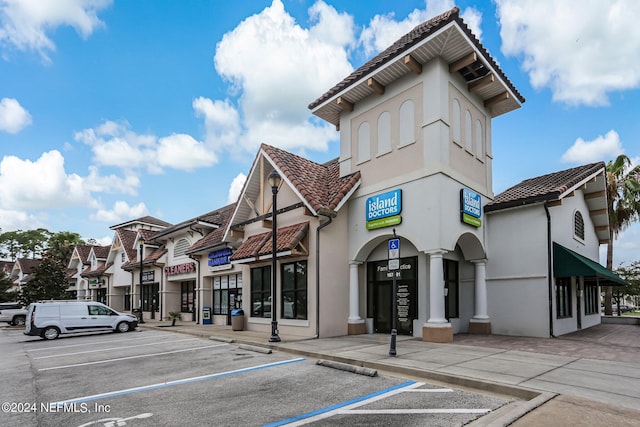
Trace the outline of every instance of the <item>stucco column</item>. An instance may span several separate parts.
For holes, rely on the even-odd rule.
[[[350,261],[349,264],[350,268],[349,277],[349,306],[348,329],[348,334],[353,335],[366,333],[366,327],[364,321],[359,314],[359,306],[360,302],[359,291],[359,273],[358,269],[362,262],[358,261]]]
[[[469,333],[476,334],[489,334],[491,330],[487,307],[486,267],[486,259],[472,261],[475,266],[475,313],[469,324]]]
[[[445,317],[444,281],[443,258],[444,251],[437,251],[435,252],[428,253],[430,260],[430,283],[429,281],[430,309],[429,318],[427,323],[433,323],[437,324],[448,323]]]
[[[430,270],[429,279],[429,305],[430,309],[428,322],[423,325],[423,341],[431,342],[446,343],[453,342],[453,329],[451,324],[445,319],[444,271],[443,262],[443,256],[446,251],[438,250],[437,251],[427,252],[429,259]]]

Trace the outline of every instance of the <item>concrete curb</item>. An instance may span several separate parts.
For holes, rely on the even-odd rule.
[[[324,360],[317,360],[316,365],[328,367],[340,370],[357,374],[362,375],[373,377],[377,376],[377,371],[373,369],[355,366],[350,364]]]
[[[271,349],[257,346],[244,344],[240,344],[238,347],[241,349],[251,351],[257,352],[265,354],[271,354],[272,350]]]
[[[233,343],[234,341],[233,339],[224,337],[209,336],[209,340],[217,341],[222,342],[229,343]]]

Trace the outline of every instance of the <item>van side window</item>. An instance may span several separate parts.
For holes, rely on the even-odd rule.
[[[93,305],[89,305],[89,311],[90,315],[113,315],[111,314],[115,313],[106,307],[99,306]]]

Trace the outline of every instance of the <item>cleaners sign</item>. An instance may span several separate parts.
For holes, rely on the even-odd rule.
[[[461,222],[477,227],[481,227],[481,218],[482,214],[481,199],[480,195],[468,189],[461,189],[460,192],[461,216]]]
[[[402,194],[400,189],[392,191],[368,198],[366,201],[366,226],[368,230],[386,227],[396,225],[401,223],[401,218],[400,214],[402,210]]]

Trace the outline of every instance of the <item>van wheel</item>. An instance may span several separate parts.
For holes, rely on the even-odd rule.
[[[53,340],[58,338],[60,334],[60,330],[56,327],[50,326],[51,327],[46,327],[42,332],[41,338],[48,340]]]
[[[121,332],[124,333],[129,331],[130,329],[130,325],[128,322],[122,321],[117,326],[117,332]]]
[[[15,316],[13,319],[13,320],[12,324],[16,326],[24,326],[25,324],[25,316]]]

